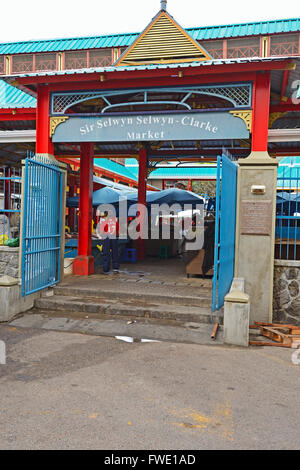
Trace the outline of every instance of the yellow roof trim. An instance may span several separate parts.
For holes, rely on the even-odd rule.
[[[210,55],[165,11],[161,10],[156,16],[149,25],[138,37],[134,42],[121,56],[115,63],[114,66],[143,65],[150,64],[173,63],[191,62],[198,61],[211,60]]]

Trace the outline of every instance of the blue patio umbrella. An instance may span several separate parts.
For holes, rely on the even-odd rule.
[[[126,197],[127,191],[119,191],[109,187],[103,187],[93,193],[93,207],[97,207],[102,204],[109,204],[114,205],[119,203],[119,199],[122,198]]]
[[[277,204],[280,203],[291,200],[290,199],[290,193],[283,191],[279,192],[277,192],[276,197],[276,202]]]
[[[192,205],[193,207],[199,204],[204,204],[203,198],[197,194],[190,191],[180,189],[176,188],[172,188],[158,192],[147,192],[147,204],[162,204],[164,203],[169,205],[178,204],[182,206],[187,205]]]
[[[174,204],[178,204],[182,207],[185,205],[191,205],[194,207],[198,204],[203,204],[204,202],[203,198],[195,193],[188,191],[175,188],[159,191],[147,191],[146,196],[146,202],[148,206],[155,204],[167,204],[170,206]],[[108,187],[105,187],[93,193],[93,207],[97,207],[102,204],[108,204],[117,205],[120,199],[126,198],[128,207],[138,202],[138,196],[137,192],[122,191],[118,191]],[[78,207],[79,203],[79,197],[67,198],[67,205],[70,207]]]
[[[147,191],[146,196],[146,201],[147,205],[155,204],[159,204],[159,205],[164,203],[170,205],[170,206],[176,203],[182,206],[186,204],[189,204],[193,206],[205,203],[202,197],[190,191],[183,190],[175,188],[170,189],[164,190],[156,192],[157,191]],[[138,199],[138,194],[132,194],[134,195],[128,194],[127,199],[129,204],[133,203],[137,203]]]
[[[110,204],[115,205],[119,203],[119,199],[126,197],[127,194],[131,194],[127,191],[121,191],[108,187],[103,187],[93,193],[93,207],[97,207],[102,204]],[[79,207],[79,197],[77,196],[67,198],[67,207]]]
[[[80,207],[79,206],[79,197],[77,196],[73,196],[75,197],[68,197],[66,201],[66,203],[67,207],[76,208]]]

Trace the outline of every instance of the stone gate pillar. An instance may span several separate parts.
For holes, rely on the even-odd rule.
[[[250,322],[259,321],[272,322],[274,257],[275,225],[276,207],[277,166],[277,160],[270,157],[267,151],[268,145],[268,133],[270,90],[270,73],[258,73],[254,82],[253,99],[252,134],[252,151],[249,157],[239,160],[237,200],[236,252],[235,257],[235,277],[245,279],[245,291],[250,297],[251,308],[250,315]]]
[[[274,256],[275,224],[277,171],[277,161],[269,156],[267,152],[252,152],[248,158],[239,161],[238,179],[237,210],[236,253],[235,277],[245,279],[245,291],[250,297],[251,305],[250,318],[251,322],[257,321],[272,322]]]

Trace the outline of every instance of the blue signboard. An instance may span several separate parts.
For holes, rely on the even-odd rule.
[[[193,140],[240,139],[249,137],[249,131],[244,120],[227,111],[225,112],[168,113],[143,114],[105,115],[94,116],[92,117],[65,116],[63,121],[56,127],[52,138],[52,142],[121,142],[175,140]]]

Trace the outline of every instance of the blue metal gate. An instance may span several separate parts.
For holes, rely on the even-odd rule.
[[[55,160],[51,160],[46,156],[41,156],[29,155],[25,161],[25,170],[23,196],[22,263],[21,267],[22,289],[22,296],[28,295],[60,282],[60,258],[61,236],[61,212],[62,198],[63,174]]]
[[[219,310],[224,304],[225,295],[229,292],[234,275],[235,247],[236,215],[237,185],[237,173],[238,165],[229,159],[226,155],[222,155],[222,157],[218,157],[217,178],[216,201],[215,236],[214,268],[212,302],[212,312]]]

